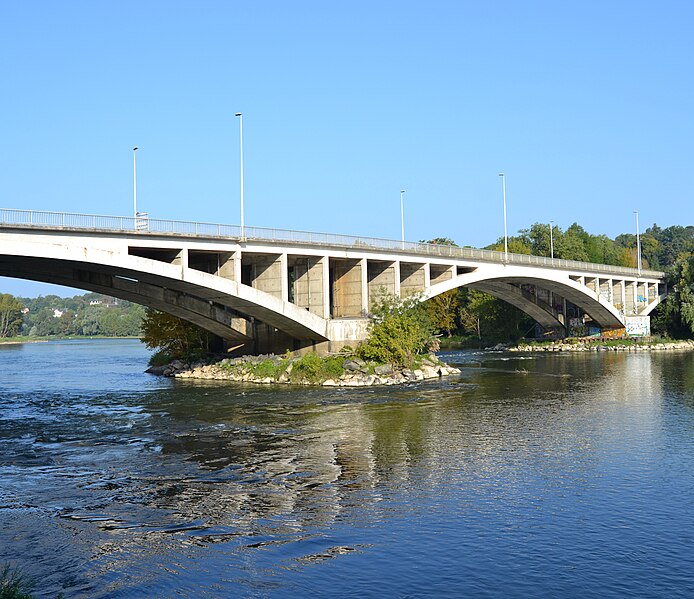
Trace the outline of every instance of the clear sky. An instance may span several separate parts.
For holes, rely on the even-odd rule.
[[[576,220],[591,233],[612,236],[635,229],[633,210],[639,209],[641,225],[693,224],[691,185],[694,90],[694,3],[687,1],[478,1],[220,2],[134,1],[102,2],[65,0],[3,3],[0,18],[0,147],[1,207],[121,215],[132,214],[132,146],[138,145],[138,207],[154,218],[239,223],[238,112],[243,112],[246,225],[400,238],[400,189],[405,189],[405,231],[408,241],[446,236],[462,245],[485,246],[503,234],[500,172],[506,172],[509,235],[535,222],[552,220],[563,229]],[[29,296],[54,291],[47,287],[0,278],[0,291]]]

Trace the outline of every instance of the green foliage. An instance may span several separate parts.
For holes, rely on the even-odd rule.
[[[139,336],[141,322],[144,315],[144,308],[136,304],[95,293],[90,293],[69,298],[62,298],[52,295],[35,298],[20,298],[28,312],[22,316],[21,334],[33,337],[68,336]]]
[[[458,310],[460,306],[461,299],[461,294],[459,289],[452,289],[436,296],[426,301],[425,305],[430,322],[435,329],[446,332],[447,337],[451,337],[452,333],[456,326]]]
[[[517,339],[525,335],[528,330],[533,327],[533,320],[520,310],[501,300],[484,292],[473,290],[464,290],[463,299],[459,314],[461,327],[464,332],[476,335],[479,339],[508,341]]]
[[[174,358],[170,354],[165,351],[161,350],[162,351],[157,351],[151,355],[148,362],[150,366],[164,366],[170,363]]]
[[[290,382],[295,383],[320,383],[326,380],[331,379],[335,380],[340,378],[344,371],[343,365],[344,357],[339,355],[333,356],[321,357],[314,353],[308,353],[292,362],[292,368],[289,378]]]
[[[426,309],[417,296],[411,296],[402,300],[393,296],[383,296],[373,309],[373,317],[370,327],[369,337],[357,349],[356,353],[360,358],[381,363],[390,363],[411,368],[416,355],[424,352],[432,337],[433,329],[429,316]]]
[[[257,377],[277,379],[286,369],[290,361],[286,359],[278,361],[268,359],[256,364],[252,364],[250,368],[250,372]]]
[[[32,599],[32,595],[27,591],[30,586],[30,582],[25,575],[8,565],[5,565],[0,568],[0,599]]]
[[[676,338],[686,338],[694,336],[694,255],[689,253],[683,253],[668,271],[668,277],[670,293],[665,301],[659,305],[652,319],[652,330]]]
[[[142,324],[142,340],[149,349],[156,349],[166,354],[172,359],[197,359],[208,352],[212,339],[212,335],[203,329],[174,316],[147,308]]]
[[[15,336],[18,333],[23,321],[22,315],[22,311],[24,307],[21,301],[9,294],[0,294],[0,338]]]
[[[322,360],[316,353],[309,353],[296,360],[293,364],[293,368],[290,375],[290,380],[293,382],[301,382],[305,381],[310,382],[318,382],[320,378],[320,374],[322,370]]]

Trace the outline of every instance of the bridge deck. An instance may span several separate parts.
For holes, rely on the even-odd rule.
[[[526,265],[610,275],[664,279],[665,273],[659,271],[645,270],[609,265],[522,254],[517,254],[467,247],[335,234],[268,228],[231,225],[186,221],[164,220],[158,219],[12,209],[0,209],[0,229],[38,229],[85,233],[89,232],[146,236],[170,236],[195,239],[219,239],[234,242],[251,241],[272,244],[286,244],[344,250],[379,251],[427,258],[440,257],[500,264]]]

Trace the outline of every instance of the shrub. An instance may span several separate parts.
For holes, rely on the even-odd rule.
[[[390,363],[408,368],[412,366],[417,355],[425,352],[433,334],[433,329],[426,310],[417,296],[411,296],[405,299],[400,299],[394,296],[383,296],[379,302],[375,305],[368,339],[357,348],[357,354],[360,358],[381,363]]]
[[[170,359],[196,360],[202,357],[209,352],[210,345],[212,341],[213,335],[199,327],[174,316],[154,310],[147,309],[142,324],[142,340],[149,349],[157,349],[161,353],[167,354]]]
[[[250,368],[250,372],[255,376],[263,378],[271,378],[276,380],[280,375],[280,374],[286,370],[288,364],[287,360],[276,361],[269,359],[253,365]]]
[[[309,382],[312,383],[319,383],[329,379],[338,379],[344,373],[343,362],[345,357],[338,355],[323,358],[314,353],[309,353],[292,362],[292,370],[290,374],[290,382],[295,383]]]

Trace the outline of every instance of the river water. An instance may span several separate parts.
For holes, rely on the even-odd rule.
[[[343,389],[297,388],[170,380],[143,374],[149,353],[135,340],[93,340],[0,346],[0,562],[18,566],[35,580],[35,597],[97,598],[168,597],[694,597],[694,353],[537,355],[525,356],[498,353],[450,352],[442,358],[463,367],[460,377],[397,388]]]

